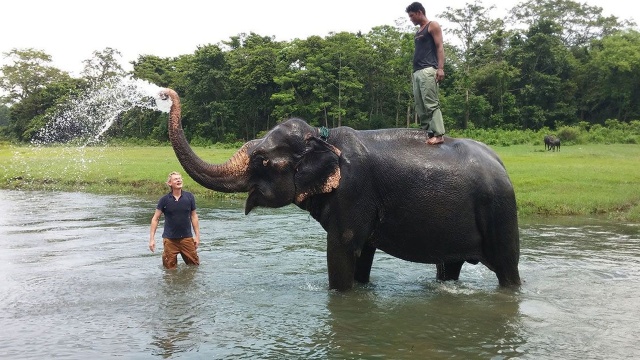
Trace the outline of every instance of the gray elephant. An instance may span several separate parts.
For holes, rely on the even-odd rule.
[[[558,138],[554,135],[547,135],[543,138],[545,146],[545,150],[549,151],[551,150],[555,151],[557,147],[558,152],[559,150],[560,152],[560,145],[561,143],[559,138]]]
[[[248,141],[224,164],[210,164],[198,157],[189,146],[182,129],[179,97],[173,90],[165,89],[161,94],[172,101],[169,119],[169,136],[176,155],[186,172],[197,182],[207,188],[223,192],[248,192],[245,208],[246,215],[256,207],[276,208],[293,204],[310,213],[327,232],[327,257],[329,284],[330,289],[349,290],[357,282],[368,283],[375,252],[379,249],[391,255],[408,261],[436,264],[438,280],[457,280],[464,262],[484,264],[496,274],[501,287],[517,287],[521,283],[518,269],[519,255],[519,233],[514,190],[502,162],[490,148],[479,142],[468,139],[446,138],[444,144],[434,146],[426,145],[426,132],[416,129],[392,129],[359,131],[346,127],[331,129],[312,127],[302,120],[294,118],[280,123],[262,138]]]
[[[554,138],[554,136],[552,135],[545,135],[543,139],[545,148],[547,151],[551,149],[551,144]]]

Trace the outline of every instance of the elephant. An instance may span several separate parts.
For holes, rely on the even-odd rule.
[[[375,253],[378,249],[392,256],[412,262],[436,264],[436,281],[458,280],[463,263],[483,264],[496,274],[500,287],[517,288],[521,283],[518,267],[520,248],[515,192],[504,165],[495,152],[486,145],[475,140],[449,137],[441,145],[426,145],[426,131],[418,129],[355,130],[344,126],[330,129],[312,126],[300,118],[291,118],[278,124],[261,138],[248,141],[224,164],[214,164],[203,161],[191,148],[182,130],[180,98],[173,89],[162,89],[161,98],[172,100],[169,115],[169,137],[176,156],[187,174],[196,182],[209,189],[225,193],[246,192],[245,215],[257,207],[277,208],[293,204],[309,213],[327,232],[326,244],[327,270],[330,289],[340,291],[351,290],[356,283],[368,283]]]
[[[560,145],[561,143],[559,138],[558,138],[554,135],[546,135],[544,138],[545,150],[549,151],[551,150],[555,151],[557,147],[558,152],[559,150],[560,152]]]
[[[545,135],[543,139],[545,148],[547,151],[551,149],[551,143],[554,138],[554,136],[550,135]]]

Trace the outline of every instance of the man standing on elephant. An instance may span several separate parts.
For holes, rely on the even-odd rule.
[[[165,218],[164,225],[164,230],[162,235],[164,244],[162,259],[164,267],[168,269],[173,269],[177,267],[177,256],[179,253],[187,265],[199,265],[199,258],[196,250],[200,241],[199,220],[196,211],[195,198],[192,193],[182,190],[183,182],[181,175],[177,172],[171,172],[168,177],[167,184],[172,190],[160,199],[151,221],[149,248],[153,253],[155,250],[155,235],[159,222],[160,215],[164,214]]]
[[[415,106],[422,128],[428,131],[429,137],[427,143],[431,145],[439,144],[444,142],[443,136],[445,132],[438,94],[439,84],[444,78],[444,51],[442,31],[437,21],[429,21],[426,16],[425,9],[421,3],[415,1],[405,9],[413,25],[420,26],[414,37],[415,47],[413,61],[413,73],[412,78]]]

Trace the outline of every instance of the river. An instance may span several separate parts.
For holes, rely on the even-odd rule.
[[[434,266],[406,262],[377,252],[369,283],[344,294],[328,290],[324,231],[308,214],[292,206],[279,209],[257,209],[245,217],[241,201],[198,201],[202,238],[199,267],[187,267],[181,260],[178,270],[168,271],[161,268],[161,230],[156,238],[160,250],[153,254],[147,248],[150,219],[158,199],[57,192],[33,192],[0,190],[5,205],[0,208],[0,333],[0,359],[75,359],[120,357],[127,359],[303,359],[632,359],[640,356],[640,225],[586,217],[521,219],[521,272],[523,285],[518,292],[499,289],[495,275],[483,266],[465,264],[458,282],[437,283]]]

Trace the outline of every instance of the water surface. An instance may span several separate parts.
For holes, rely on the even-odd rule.
[[[101,196],[77,193],[1,191],[6,206],[0,207],[0,322],[0,358],[27,359],[57,358],[64,359],[123,357],[127,359],[184,358],[280,359],[285,358],[326,359],[416,359],[435,358],[486,359],[633,359],[640,355],[640,225],[620,224],[593,218],[521,219],[521,273],[524,283],[519,292],[501,290],[493,273],[481,265],[464,264],[459,282],[435,282],[435,266],[409,263],[377,252],[370,283],[346,293],[328,292],[324,230],[306,213],[292,206],[279,209],[258,209],[245,217],[242,202],[198,202],[202,238],[199,268],[180,265],[177,271],[163,270],[159,251],[152,255],[147,248],[149,225],[156,200],[117,196]],[[156,239],[161,250],[160,233]]]

